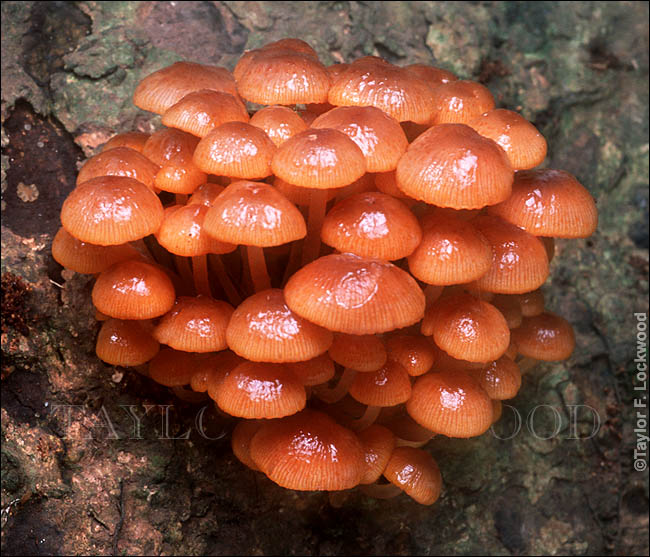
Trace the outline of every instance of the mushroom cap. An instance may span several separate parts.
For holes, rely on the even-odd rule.
[[[465,80],[456,80],[440,85],[433,90],[433,111],[430,123],[434,125],[443,124],[468,124],[484,113],[493,109],[495,105],[494,99],[488,88],[477,82]]]
[[[422,218],[422,240],[408,258],[409,270],[418,279],[426,283],[436,285],[450,285],[466,283],[479,278],[490,269],[492,261],[492,252],[490,244],[474,226],[458,217],[439,212],[435,212]]]
[[[374,183],[377,190],[381,192],[392,196],[401,200],[410,207],[418,201],[406,195],[402,190],[398,188],[396,180],[396,171],[389,171],[391,172],[378,173],[374,174]]]
[[[259,470],[250,456],[250,444],[253,437],[262,425],[263,422],[259,420],[239,420],[232,432],[231,439],[231,445],[234,455],[245,465],[249,468],[256,471]]]
[[[505,400],[515,397],[521,386],[521,372],[518,365],[510,358],[504,355],[499,359],[489,363],[481,370],[470,372],[476,379],[491,399]]]
[[[508,199],[489,209],[490,214],[495,215],[519,227],[536,236],[546,236],[566,238],[585,238],[594,233],[597,227],[598,217],[595,201],[589,192],[570,173],[560,170],[539,169],[516,172],[512,194]]]
[[[114,319],[108,319],[103,322],[97,338],[96,347],[96,354],[103,361],[111,365],[122,366],[137,366],[145,363],[153,358],[158,352],[160,348],[159,343],[151,336],[148,324],[137,321],[129,321]]]
[[[547,151],[547,143],[545,139],[534,126],[518,113],[504,109],[495,109],[487,111],[468,124],[481,135],[495,141],[506,153],[514,170],[522,170],[534,168],[544,161]]]
[[[267,105],[289,105],[326,102],[331,82],[329,74],[323,65],[311,55],[301,53],[292,49],[276,48],[269,48],[256,50],[250,57],[243,72],[237,78],[237,87],[241,96],[247,100],[255,103]]]
[[[197,364],[199,360],[196,354],[184,351],[178,351],[171,348],[162,348],[154,358],[149,362],[149,377],[158,383],[168,387],[179,387],[189,384]]]
[[[362,151],[347,135],[340,131],[332,129],[308,129],[295,135],[282,144],[273,157],[272,168],[275,175],[285,181],[297,186],[316,189],[340,188],[349,184],[362,177],[366,171],[366,161]]]
[[[404,69],[414,74],[431,87],[434,88],[445,83],[452,81],[456,81],[458,79],[452,72],[439,68],[423,64],[416,63],[404,67]]]
[[[495,293],[483,290],[477,286],[475,282],[472,283],[446,286],[444,292],[445,296],[452,294],[462,293],[466,293],[484,301],[489,302],[497,295]]]
[[[285,363],[286,367],[298,378],[301,380],[304,386],[314,386],[322,384],[333,378],[335,374],[335,368],[333,360],[325,353],[306,361]]]
[[[400,158],[407,149],[408,141],[398,121],[374,106],[342,106],[333,109],[321,115],[312,122],[311,127],[316,129],[325,128],[337,129],[350,137],[361,150],[366,160],[367,172],[387,172],[395,169]]]
[[[166,126],[179,129],[199,137],[204,137],[215,128],[224,123],[234,121],[247,123],[250,118],[246,108],[239,98],[225,92],[209,90],[200,90],[187,95],[164,112],[161,122]]]
[[[307,125],[303,119],[293,110],[287,107],[275,105],[266,107],[256,112],[250,119],[250,124],[263,130],[277,147],[293,136],[307,129]]]
[[[197,392],[207,392],[214,399],[219,386],[221,382],[232,369],[244,361],[244,360],[229,350],[223,350],[216,353],[207,355],[196,362],[196,366],[191,378],[190,383],[192,389]]]
[[[188,205],[199,204],[211,207],[213,202],[225,188],[224,186],[210,182],[206,182],[195,189],[187,202]]]
[[[520,327],[512,330],[512,336],[517,346],[518,351],[521,355],[538,360],[549,361],[556,361],[568,359],[571,355],[575,347],[575,337],[572,327],[565,319],[558,315],[548,312],[533,316],[524,318]]]
[[[79,185],[94,178],[106,176],[120,176],[135,179],[152,189],[155,176],[158,171],[158,166],[141,153],[128,147],[116,147],[100,153],[88,159],[79,172],[75,184]]]
[[[330,330],[359,335],[385,332],[414,324],[422,318],[425,304],[424,295],[415,281],[408,273],[387,262],[359,257],[352,254],[334,254],[319,258],[302,268],[291,277],[285,286],[285,298],[289,307],[303,317]]]
[[[383,367],[376,371],[365,373],[357,373],[349,389],[349,394],[356,400],[369,406],[389,407],[404,403],[411,397],[411,382],[408,374],[402,365],[389,359]]]
[[[376,191],[374,175],[375,174],[367,172],[358,179],[342,188],[332,190],[335,194],[338,200],[341,200],[352,195],[367,192]]]
[[[510,330],[521,325],[523,315],[519,296],[515,295],[497,295],[489,302],[493,305],[502,313],[505,318]]]
[[[530,317],[538,315],[544,312],[545,299],[542,290],[539,289],[517,295],[523,317]]]
[[[138,260],[127,260],[113,265],[100,274],[92,290],[92,302],[100,312],[118,319],[126,319],[143,320],[158,317],[166,313],[173,307],[175,299],[175,293],[173,285],[169,277],[160,267]]]
[[[79,240],[97,245],[117,245],[142,238],[155,232],[159,227],[163,217],[163,207],[155,193],[142,183],[132,178],[117,176],[102,176],[90,180],[76,187],[64,202],[61,211],[61,221],[64,228],[73,236]]]
[[[138,108],[159,114],[163,113],[189,93],[205,89],[225,92],[237,96],[236,84],[232,74],[225,68],[189,62],[177,62],[171,65],[146,76],[137,86],[134,93],[133,102]]]
[[[386,349],[381,339],[374,334],[360,335],[356,335],[340,333],[336,333],[328,352],[333,361],[344,367],[363,372],[370,372],[378,370],[386,363],[387,355]]]
[[[274,50],[306,55],[318,61],[318,56],[315,50],[306,42],[295,38],[285,38],[262,46],[258,49],[248,50],[241,56],[236,65],[233,72],[234,77],[238,81],[248,69],[249,65],[260,51],[267,51]]]
[[[121,261],[140,257],[140,253],[130,244],[126,244],[107,246],[99,246],[78,240],[61,227],[56,234],[52,242],[52,255],[55,260],[64,267],[83,274],[91,274],[100,273],[115,263]]]
[[[143,146],[143,154],[153,162],[160,167],[155,176],[154,184],[156,188],[174,193],[185,194],[192,193],[198,186],[207,181],[207,174],[201,171],[193,162],[193,154],[199,140],[197,137],[178,129],[172,128],[166,128],[153,133]]]
[[[507,294],[515,294],[528,292],[539,288],[545,281],[549,274],[549,266],[545,248],[539,239],[518,227],[493,216],[481,216],[470,221],[492,246],[492,263],[490,269],[472,284],[476,287],[487,292]]]
[[[155,164],[160,167],[164,166],[179,157],[184,160],[191,159],[195,150],[200,140],[196,136],[181,130],[173,128],[164,128],[155,132],[148,138],[143,147],[142,154]]]
[[[215,128],[199,142],[194,153],[194,163],[203,171],[209,174],[245,179],[260,179],[272,175],[271,162],[276,150],[275,145],[262,129],[243,122],[227,122]]]
[[[284,195],[289,200],[296,205],[305,206],[309,206],[311,202],[312,194],[313,189],[297,186],[283,180],[281,178],[275,177],[273,183],[274,187]],[[340,189],[329,189],[327,193],[327,201],[329,201],[335,197]]]
[[[276,189],[266,183],[245,181],[237,181],[230,184],[213,202],[205,217],[204,228],[208,234],[223,242],[264,247],[277,246],[303,238],[306,234],[306,223],[300,211]]]
[[[315,59],[319,59],[315,50],[304,40],[292,37],[284,38],[267,44],[260,48],[264,50],[277,49],[283,49],[292,50],[298,53],[309,56]]]
[[[334,79],[328,95],[329,103],[336,106],[374,106],[400,122],[411,121],[418,123],[427,123],[432,116],[433,96],[431,88],[415,74],[375,57],[364,57],[352,63]]]
[[[265,362],[295,362],[309,360],[325,353],[332,343],[332,333],[304,319],[289,309],[285,301],[283,291],[279,289],[271,289],[256,293],[243,301],[234,312],[229,322],[226,335],[229,347],[237,354],[249,360]]]
[[[391,416],[386,419],[382,419],[382,423],[396,436],[396,445],[401,446],[405,445],[410,446],[418,445],[422,446],[432,439],[435,435],[435,433],[425,428],[412,419],[405,410],[404,407],[401,407],[399,413]],[[389,408],[390,411],[395,408]]]
[[[516,358],[518,352],[516,343],[512,340],[512,336],[511,341],[507,351],[503,354],[513,360]]]
[[[387,428],[381,425],[373,424],[358,433],[357,434],[365,450],[365,460],[366,466],[360,484],[371,484],[378,480],[381,476],[386,466],[395,447],[396,443],[395,435]]]
[[[428,372],[431,368],[436,358],[436,349],[432,344],[429,339],[419,335],[395,334],[389,337],[386,342],[386,347],[390,359],[401,364],[410,376],[419,376]]]
[[[436,359],[431,370],[432,372],[447,371],[477,371],[483,369],[485,362],[472,362],[465,360],[454,358],[444,351],[436,346]],[[431,329],[434,324],[430,324]]]
[[[103,145],[102,150],[103,152],[116,147],[127,147],[142,153],[143,147],[150,135],[149,133],[134,131],[121,133],[114,136]]]
[[[391,482],[420,504],[431,505],[438,499],[442,488],[442,478],[437,464],[431,455],[423,450],[411,447],[397,447],[392,453],[384,471],[384,476]]]
[[[409,415],[418,423],[431,431],[451,437],[467,438],[480,435],[489,429],[492,422],[493,411],[491,400],[475,379],[464,371],[442,371],[428,374],[418,377],[412,388],[412,394],[406,405]]]
[[[176,205],[165,208],[164,217],[159,229],[155,232],[155,236],[159,244],[173,254],[188,257],[199,256],[211,253],[220,254],[230,253],[236,249],[237,245],[220,241],[209,235],[204,228],[204,223],[209,207],[199,204],[191,204],[187,205]]]
[[[492,140],[482,137],[470,127],[462,124],[444,124],[434,126],[420,135],[409,147],[398,163],[396,174],[397,185],[407,196],[441,207],[448,207],[456,209],[476,209],[495,204],[505,200],[510,196],[514,177],[513,170],[504,151]]]
[[[427,309],[422,325],[423,330],[432,331],[433,339],[437,346],[455,358],[472,362],[487,362],[498,359],[504,354],[510,344],[510,333],[505,318],[493,305],[467,294],[458,293],[442,297]]]
[[[361,256],[386,260],[396,260],[408,256],[416,249],[422,238],[422,232],[416,217],[401,201],[381,192],[365,192],[352,195],[337,203],[326,215],[321,230],[321,237],[323,242],[341,252],[353,253]]]
[[[154,186],[160,190],[178,194],[192,194],[195,189],[206,181],[207,175],[196,167],[192,160],[183,160],[179,158],[162,167],[155,176]]]
[[[153,335],[160,343],[165,344],[177,350],[201,353],[221,351],[227,348],[226,335],[226,329],[234,308],[229,304],[223,301],[214,299],[208,296],[200,295],[196,297],[181,296],[177,298],[171,310],[164,315],[153,331]]]
[[[308,56],[318,61],[318,56],[315,50],[306,42],[300,39],[294,38],[285,38],[264,45],[258,49],[248,50],[240,57],[234,69],[233,74],[238,81],[247,70],[251,61],[255,58],[259,51],[269,51],[273,49],[280,51],[287,51]]]
[[[431,304],[437,300],[442,294],[446,287],[439,285],[427,285],[424,290],[426,301],[427,306]]]
[[[311,410],[307,410],[290,417],[265,423],[251,440],[251,457],[259,468],[263,472],[274,482],[285,488],[303,491],[322,490],[332,491],[348,489],[359,484],[365,471],[365,451],[358,437],[351,431],[341,426],[326,414]]]
[[[267,419],[284,417],[297,413],[305,407],[306,395],[304,388],[300,380],[296,377],[283,365],[277,364],[245,361],[234,368],[224,377],[216,391],[215,401],[221,410],[233,416],[249,419],[256,419],[263,418]]]

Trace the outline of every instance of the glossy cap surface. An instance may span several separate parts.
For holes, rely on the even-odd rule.
[[[360,441],[354,433],[338,424],[331,418],[325,414],[311,410],[306,410],[296,415],[264,424],[253,438],[251,444],[251,455],[255,463],[271,480],[285,488],[297,490],[323,490],[332,491],[352,488],[360,483],[365,469],[364,449]]]
[[[140,182],[131,178],[114,176],[102,176],[88,181],[76,187],[64,202],[61,212],[61,221],[64,228],[73,236],[79,240],[97,245],[116,245],[139,239],[155,232],[161,224],[163,217],[163,207],[157,196],[146,186]]]
[[[285,288],[285,298],[290,308],[307,319],[330,330],[352,334],[370,334],[384,332],[414,324],[422,318],[425,304],[424,295],[415,281],[408,273],[389,263],[372,259],[366,259],[350,254],[335,254],[320,258],[302,268],[290,278]]]
[[[597,228],[598,217],[595,201],[589,192],[570,174],[562,170],[541,169],[535,170],[516,172],[512,195],[505,201],[489,209],[490,213],[522,228],[533,235],[567,238],[584,238],[593,234]]]
[[[238,181],[230,184],[213,202],[204,219],[204,229],[211,236],[223,242],[264,247],[280,245],[303,238],[306,234],[306,223],[300,211],[283,195],[270,185],[260,182]]]
[[[289,309],[285,302],[283,291],[279,289],[270,289],[258,293],[248,298],[237,307],[230,320],[227,331],[228,346],[240,356],[253,361],[274,362],[295,362],[309,360],[325,353],[333,341],[331,332],[304,319]]]
[[[463,371],[441,372],[427,374],[418,378],[413,386],[412,395],[406,405],[409,415],[422,426],[434,432],[451,437],[467,438],[480,435],[489,429],[492,422],[493,412],[491,400],[475,379]]]
[[[504,151],[490,139],[484,138],[468,126],[460,124],[446,124],[434,126],[419,136],[409,147],[398,163],[396,174],[397,186],[408,196],[437,206],[458,209],[477,209],[506,200],[511,194],[514,172]]]

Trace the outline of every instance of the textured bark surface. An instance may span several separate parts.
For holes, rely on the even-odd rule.
[[[648,310],[648,3],[638,2],[2,2],[2,550],[8,554],[648,554],[648,473],[633,470],[636,325],[634,313]],[[117,131],[153,129],[160,121],[131,106],[132,91],[141,77],[180,58],[231,67],[244,50],[287,36],[298,36],[313,45],[325,64],[374,53],[398,64],[429,62],[488,85],[500,106],[518,110],[538,127],[550,144],[546,166],[571,171],[596,197],[601,221],[593,238],[558,242],[550,279],[544,288],[548,307],[566,317],[575,327],[578,348],[568,362],[541,365],[524,376],[522,391],[510,404],[524,418],[520,432],[512,436],[515,412],[508,410],[496,433],[469,440],[436,439],[427,447],[439,462],[445,483],[442,498],[432,507],[421,507],[405,496],[382,502],[351,493],[339,509],[331,507],[326,494],[287,491],[242,466],[230,453],[230,423],[209,408],[185,403],[135,372],[103,365],[93,354],[97,328],[90,302],[91,279],[62,269],[51,259],[50,246],[63,199],[72,189],[79,163]],[[576,431],[571,428],[571,405],[589,405],[602,420],[597,434],[587,440],[593,417],[582,409]],[[141,419],[140,430],[134,430],[134,415]]]

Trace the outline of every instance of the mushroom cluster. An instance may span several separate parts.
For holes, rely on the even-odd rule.
[[[134,367],[187,400],[210,396],[219,411],[239,419],[232,435],[233,452],[241,462],[288,489],[338,491],[359,487],[367,494],[384,498],[403,491],[423,505],[435,502],[443,485],[437,463],[422,447],[435,435],[464,438],[482,435],[501,414],[500,401],[517,395],[523,371],[535,361],[568,359],[576,342],[568,321],[546,310],[540,288],[547,278],[556,238],[586,238],[596,229],[597,213],[591,194],[571,175],[560,170],[536,169],[546,158],[546,141],[531,123],[515,112],[497,108],[488,88],[440,69],[418,64],[401,68],[373,55],[326,68],[307,42],[285,39],[245,53],[232,72],[222,68],[181,61],[148,76],[138,84],[133,101],[139,108],[162,115],[163,127],[151,135],[134,131],[115,136],[80,169],[76,188],[64,203],[52,253],[61,266],[97,277],[91,295],[101,325],[95,352],[106,364]]]

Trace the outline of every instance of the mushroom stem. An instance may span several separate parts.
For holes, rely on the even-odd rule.
[[[400,488],[391,483],[386,484],[377,484],[361,485],[359,488],[363,493],[374,498],[381,499],[388,499],[399,495],[402,491]]]
[[[303,266],[319,257],[321,241],[320,234],[326,211],[328,192],[326,189],[312,189],[310,193],[310,201],[307,225],[307,235],[304,241],[303,245],[302,264]]]
[[[154,255],[145,242],[144,239],[141,239],[130,242],[132,246],[136,248],[139,252],[152,262],[157,262]]]
[[[208,398],[206,394],[193,391],[188,389],[184,386],[177,386],[175,387],[170,387],[170,389],[178,398],[182,400],[193,404],[197,404],[204,401]]]
[[[380,413],[381,407],[377,406],[367,406],[367,407],[363,415],[359,418],[350,422],[349,427],[356,431],[360,431],[368,427],[374,423]]]
[[[209,281],[207,262],[207,256],[204,254],[192,257],[193,274],[194,278],[194,283],[197,294],[201,294],[209,296],[212,296]]]
[[[271,287],[271,282],[268,273],[265,259],[262,247],[248,245],[247,248],[248,259],[251,277],[255,293],[272,288]]]
[[[412,441],[396,437],[396,447],[403,447],[401,446],[416,448],[420,448],[427,444],[430,440],[420,441]]]
[[[288,280],[300,267],[300,262],[301,256],[300,249],[301,243],[298,241],[294,241],[291,246],[289,257],[285,270],[282,282],[282,286],[284,286]]]
[[[144,238],[143,241],[149,252],[157,263],[163,265],[167,267],[173,267],[173,262],[172,257],[169,252],[162,247],[158,242],[155,237],[156,236],[151,235]]]
[[[190,285],[194,283],[194,279],[193,277],[192,270],[189,259],[182,256],[174,255],[174,259],[176,264],[176,267],[180,275],[182,280],[184,284]]]
[[[325,386],[318,386],[314,388],[314,394],[321,400],[326,403],[331,404],[336,402],[343,398],[347,393],[351,384],[356,376],[357,371],[346,367],[336,386],[332,388],[329,388]]]
[[[241,303],[242,299],[236,288],[233,284],[227,271],[220,255],[216,254],[210,254],[209,258],[216,276],[224,291],[231,305],[236,307]]]

